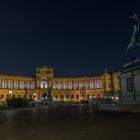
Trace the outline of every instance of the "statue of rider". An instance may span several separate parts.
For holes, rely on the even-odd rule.
[[[135,20],[137,23],[138,24],[134,25],[133,34],[131,38],[130,44],[128,46],[126,51],[127,51],[131,48],[133,48],[137,46],[140,46],[140,16],[139,16],[136,14],[133,16],[130,17]]]

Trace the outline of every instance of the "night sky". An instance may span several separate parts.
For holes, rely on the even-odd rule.
[[[128,17],[136,13],[140,15],[140,0],[111,0],[73,1],[45,0],[44,1],[40,0],[23,0],[9,1],[5,0],[0,3],[0,73],[27,75],[34,75],[36,67],[46,65],[53,68],[56,75],[85,75],[94,74],[102,72],[106,69],[111,70],[123,68],[121,67],[127,60],[140,55],[140,46],[131,51],[130,50],[126,56],[125,51],[130,41],[133,30],[133,26],[135,22]]]

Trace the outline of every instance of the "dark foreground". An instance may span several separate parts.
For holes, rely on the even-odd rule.
[[[50,107],[32,108],[14,110],[6,111],[0,111],[0,140],[125,140],[123,139],[129,140],[140,139],[140,114],[123,113],[95,112],[93,110],[90,106],[82,105],[67,105],[63,106],[54,106]]]

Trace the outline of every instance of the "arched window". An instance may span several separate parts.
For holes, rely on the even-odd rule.
[[[69,95],[67,93],[66,98],[67,99],[69,99]]]
[[[43,88],[45,88],[45,83],[43,83]]]
[[[59,97],[62,99],[65,97],[62,95]]]
[[[4,97],[3,93],[2,95],[1,93],[0,99],[2,100]]]
[[[77,93],[76,98],[78,101],[79,99],[79,95]]]
[[[21,96],[22,95],[18,94],[18,98],[21,98]]]
[[[15,94],[14,95],[13,93],[12,98],[15,98]]]
[[[74,97],[73,93],[71,96],[71,99],[75,98]]]

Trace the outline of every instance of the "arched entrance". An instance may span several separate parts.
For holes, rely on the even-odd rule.
[[[14,94],[13,93],[12,98],[16,98],[16,95]]]
[[[43,104],[46,105],[47,103],[47,93],[43,93],[42,95],[42,99],[41,99]]]
[[[55,95],[55,100],[58,100],[58,95]]]
[[[47,93],[43,93],[42,96],[42,100],[46,100],[47,98]]]
[[[49,93],[43,93],[42,96],[42,100],[44,104],[45,105],[54,103],[53,102],[53,96]]]
[[[2,100],[4,97],[3,93],[2,95],[1,93],[0,99]]]
[[[91,98],[90,97],[89,93],[88,95],[87,93],[87,99]]]
[[[78,101],[79,99],[79,95],[77,93],[76,98]]]
[[[62,93],[60,96],[60,100],[63,101],[64,99],[64,95]]]
[[[74,95],[72,93],[71,98],[72,101],[74,99]]]
[[[66,100],[68,101],[70,97],[68,96],[70,95],[66,94]]]
[[[22,95],[18,94],[18,98],[21,98],[21,96]]]

